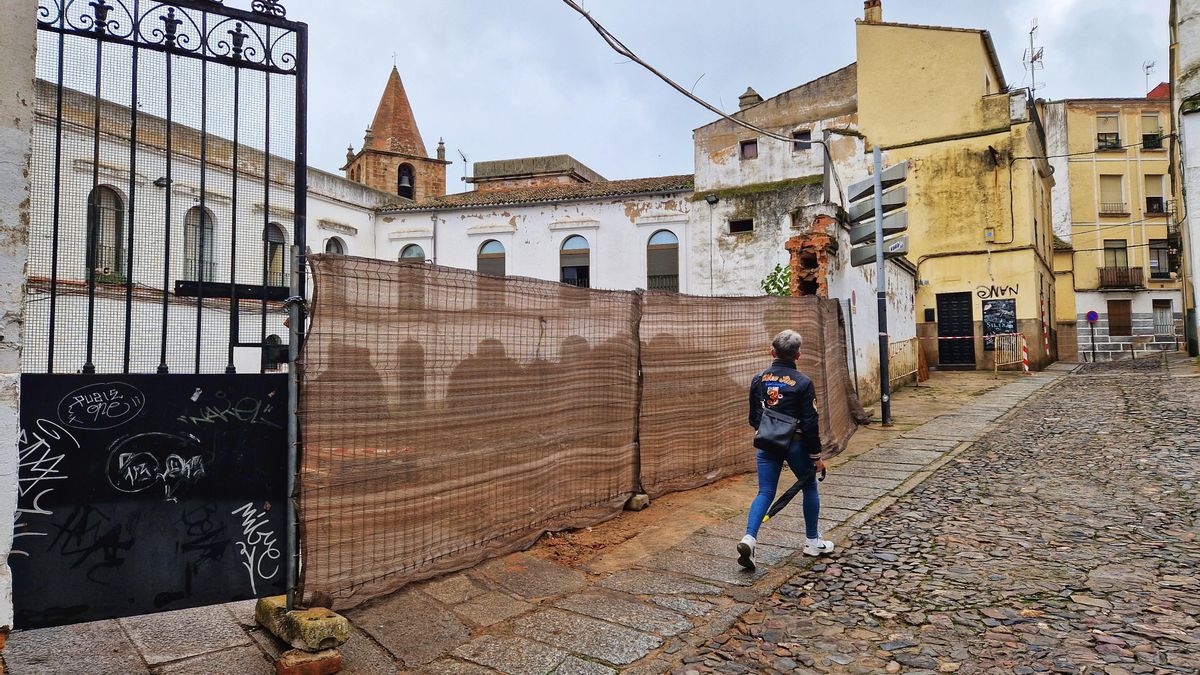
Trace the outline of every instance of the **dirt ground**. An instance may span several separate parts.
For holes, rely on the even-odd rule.
[[[640,512],[624,512],[608,522],[580,530],[547,534],[530,550],[532,554],[595,575],[630,567],[634,561],[670,548],[697,530],[725,520],[747,509],[757,490],[756,480],[752,473],[728,478],[698,489],[665,495]],[[933,371],[929,380],[917,386],[906,386],[894,392],[892,402],[893,427],[880,427],[878,403],[867,408],[873,420],[870,425],[859,428],[845,452],[827,463],[830,472],[835,472],[839,464],[931,419],[955,409],[1020,376],[1014,373],[1001,373],[996,380],[990,372],[949,372]],[[790,480],[786,471],[782,481]]]

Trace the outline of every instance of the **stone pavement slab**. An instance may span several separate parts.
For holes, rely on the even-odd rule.
[[[701,534],[688,537],[678,544],[676,548],[693,551],[730,559],[736,561],[738,555],[736,551],[736,540],[730,538],[716,537]],[[787,548],[772,546],[768,544],[758,544],[755,550],[755,559],[761,564],[776,565],[787,559],[795,550]]]
[[[120,675],[149,672],[134,646],[116,619],[14,633],[7,642],[3,655],[8,671],[20,675],[28,673],[51,674],[79,672],[80,664],[87,664],[87,672],[97,675]]]
[[[763,544],[794,549],[799,549],[804,546],[805,538],[802,525],[797,529],[786,529],[777,523],[772,528],[771,524],[781,517],[777,516],[763,526],[759,533],[758,542]],[[706,527],[701,531],[705,534],[728,539],[735,543],[744,535],[746,523],[744,517],[739,516],[722,523]]]
[[[571,656],[553,672],[553,675],[615,675],[617,671],[597,663]]]
[[[453,611],[466,622],[473,625],[487,627],[534,609],[534,605],[515,599],[504,593],[497,591],[490,591],[462,603],[453,606]]]
[[[650,568],[676,571],[701,579],[739,586],[750,586],[752,582],[766,574],[767,568],[763,565],[753,572],[745,571],[735,564],[731,565],[729,559],[717,557],[679,549],[671,549],[641,562],[640,565]]]
[[[530,600],[560,595],[576,591],[586,585],[588,579],[581,573],[568,568],[524,553],[505,556],[482,564],[475,571],[487,577],[503,588],[517,595]]]
[[[837,466],[837,477],[846,479],[861,478],[893,481],[898,484],[912,476],[916,467],[908,466],[885,465],[883,466],[856,461]]]
[[[660,606],[690,616],[697,617],[704,616],[716,606],[712,603],[675,596],[654,596],[651,601]]]
[[[482,635],[454,650],[454,656],[512,675],[523,675],[533,673],[551,673],[567,658],[568,652],[520,637],[508,636]]]
[[[406,589],[345,613],[352,623],[365,632],[407,666],[413,668],[430,663],[445,653],[470,639],[470,631],[451,610],[414,590]]]
[[[600,583],[602,587],[634,594],[697,595],[713,595],[721,593],[721,587],[674,575],[659,572],[633,569],[617,572]]]
[[[647,632],[658,634],[664,636],[672,636],[693,627],[691,622],[681,615],[656,606],[649,602],[642,602],[628,596],[623,597],[615,593],[588,592],[562,598],[554,604],[558,608]]]
[[[615,665],[625,665],[637,660],[662,644],[661,638],[591,618],[556,609],[547,609],[516,620],[512,629],[516,634],[562,648],[573,653],[593,657]]]
[[[227,649],[168,663],[156,668],[154,672],[158,675],[208,675],[221,674],[256,675],[273,675],[276,671],[273,663],[257,645],[250,645]]]
[[[212,606],[118,619],[145,660],[151,666],[233,647],[252,644],[252,640],[224,606]]]
[[[903,483],[902,479],[873,478],[843,473],[840,466],[838,472],[828,476],[826,480],[820,484],[821,493],[840,490],[845,487],[864,489],[873,488],[884,494]]]

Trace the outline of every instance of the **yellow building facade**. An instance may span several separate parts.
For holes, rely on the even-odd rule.
[[[1057,358],[1051,325],[1056,303],[1051,216],[1052,169],[1045,159],[1045,132],[1036,109],[1025,90],[1009,91],[988,31],[883,22],[877,2],[867,2],[866,19],[857,23],[859,128],[869,143],[883,147],[886,165],[908,160],[909,259],[918,267],[917,324],[928,363],[945,368],[991,368],[997,353],[987,336],[1018,332],[1026,337],[1033,366],[1039,367]]]
[[[1130,357],[1131,351],[1178,350],[1182,340],[1183,307],[1179,226],[1176,221],[1175,185],[1170,167],[1169,142],[1172,133],[1170,103],[1166,98],[1128,98],[1124,99],[1074,99],[1045,104],[1049,144],[1058,182],[1054,188],[1055,232],[1061,241],[1055,254],[1057,282],[1062,299],[1056,317],[1062,355],[1088,361]]]

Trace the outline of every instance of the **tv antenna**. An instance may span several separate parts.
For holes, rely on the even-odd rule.
[[[1142,63],[1142,69],[1145,75],[1145,91],[1147,95],[1150,91],[1149,82],[1151,73],[1152,73],[1156,66],[1156,62],[1148,60]]]
[[[469,160],[468,159],[461,149],[456,149],[457,153],[458,153],[463,164],[463,172],[462,181],[466,184],[467,174],[467,168]]]
[[[1036,99],[1036,92],[1037,88],[1036,77],[1036,71],[1044,69],[1044,48],[1035,46],[1035,37],[1038,30],[1038,22],[1035,17],[1031,22],[1031,30],[1029,31],[1030,41],[1030,45],[1023,55],[1023,62],[1027,71],[1030,73],[1031,83],[1031,98]]]

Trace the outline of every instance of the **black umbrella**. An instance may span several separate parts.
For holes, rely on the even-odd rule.
[[[802,490],[804,485],[812,478],[807,476],[805,479],[798,480],[791,486],[772,504],[763,520],[764,523],[777,514]],[[823,481],[826,476],[826,471],[822,470],[817,481]]]

